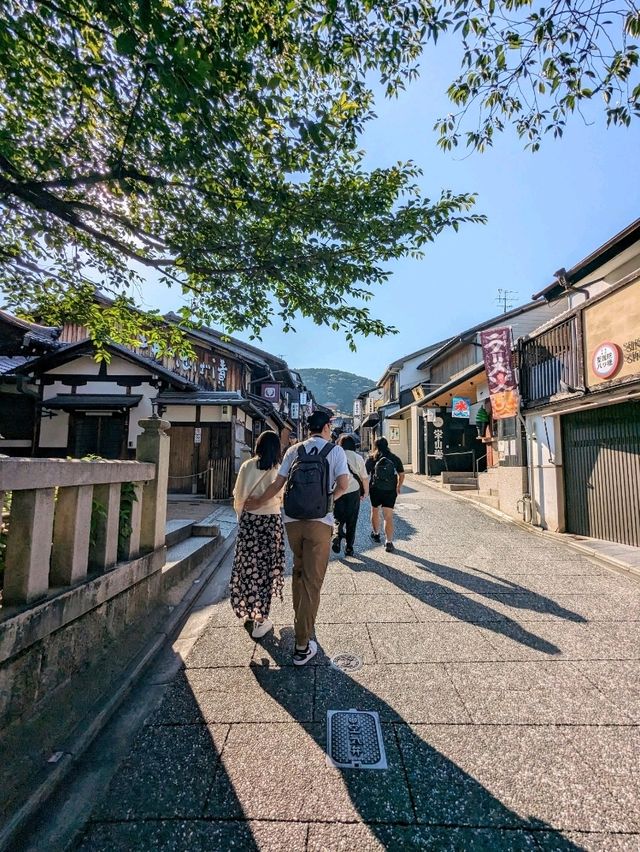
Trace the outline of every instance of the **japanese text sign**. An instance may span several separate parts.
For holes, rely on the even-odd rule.
[[[515,372],[512,365],[511,350],[511,332],[509,327],[503,327],[481,332],[480,336],[491,401],[493,419],[506,419],[518,415],[519,399]]]

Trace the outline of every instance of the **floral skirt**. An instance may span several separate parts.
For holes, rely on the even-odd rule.
[[[266,618],[269,613],[272,597],[278,595],[282,601],[282,592],[284,583],[285,551],[284,526],[280,514],[260,515],[243,512],[240,518],[234,561],[230,583],[230,600],[232,608],[238,617]]]

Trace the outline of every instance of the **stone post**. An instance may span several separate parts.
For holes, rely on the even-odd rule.
[[[54,488],[49,488],[13,491],[9,532],[6,551],[6,564],[3,597],[3,605],[30,603],[45,595],[49,588],[49,577],[54,511]]]
[[[58,492],[55,513],[53,536],[53,547],[51,559],[51,586],[70,585],[86,577],[89,554],[90,532],[92,508],[93,488],[90,484],[73,487],[61,487]]]
[[[140,549],[142,553],[156,550],[164,546],[166,531],[167,492],[170,440],[166,433],[170,426],[169,422],[154,416],[148,419],[139,421],[139,425],[145,430],[137,440],[136,461],[154,463],[156,467],[155,479],[144,484],[142,496],[140,540]]]
[[[121,482],[95,485],[93,491],[94,502],[102,508],[95,520],[95,542],[91,550],[90,565],[92,569],[102,572],[107,570],[116,564],[117,560]]]

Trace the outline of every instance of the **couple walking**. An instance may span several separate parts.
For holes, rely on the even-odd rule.
[[[268,617],[272,596],[282,597],[285,564],[283,520],[293,557],[292,595],[294,611],[295,646],[293,658],[294,665],[303,666],[317,654],[317,644],[312,638],[322,585],[327,568],[334,527],[333,504],[339,508],[335,539],[345,538],[352,553],[355,528],[352,497],[344,507],[344,513],[340,515],[340,501],[346,494],[357,493],[359,506],[361,486],[350,470],[350,461],[343,447],[330,442],[330,418],[322,412],[315,412],[307,419],[311,438],[288,449],[279,467],[280,441],[276,432],[263,432],[256,443],[256,456],[243,464],[239,472],[234,493],[234,504],[239,516],[238,538],[230,586],[231,604],[238,617],[247,617],[253,621],[252,638],[261,638],[272,629],[273,623]],[[283,519],[281,517],[279,495],[285,483]],[[361,469],[353,468],[360,478]]]

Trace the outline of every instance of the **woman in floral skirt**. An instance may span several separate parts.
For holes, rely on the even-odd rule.
[[[257,639],[263,637],[272,629],[273,623],[268,617],[273,596],[277,595],[282,599],[285,563],[284,528],[280,511],[280,494],[252,511],[243,510],[244,504],[249,497],[260,497],[274,481],[278,471],[281,453],[280,437],[273,431],[265,431],[257,439],[255,456],[243,463],[239,471],[234,491],[234,507],[239,517],[239,526],[230,587],[231,606],[239,618],[247,617],[253,621],[252,638]]]

